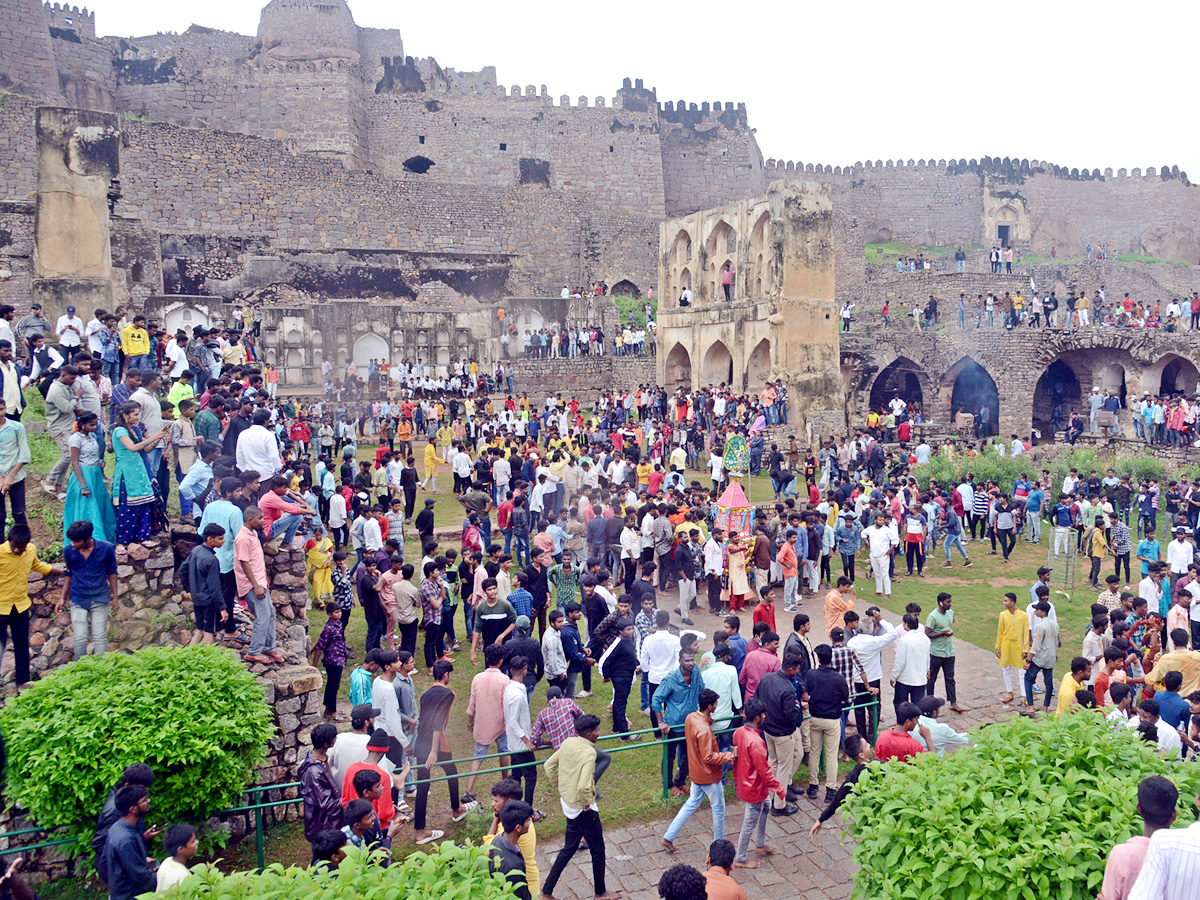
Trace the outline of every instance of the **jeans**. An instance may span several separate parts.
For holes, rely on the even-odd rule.
[[[684,736],[684,724],[673,725],[664,747],[666,779],[673,787],[682,788],[688,777],[688,764],[686,742]],[[675,773],[672,778],[673,769]]]
[[[1016,541],[1014,534],[1014,529],[1003,529],[1001,528],[996,530],[999,540],[1004,560],[1008,559],[1015,545]]]
[[[965,562],[969,557],[964,547],[961,534],[947,535],[944,542],[944,547],[947,565],[951,563],[952,555],[952,550],[956,545]]]
[[[574,819],[568,819],[564,847],[558,854],[542,886],[541,894],[551,896],[567,865],[578,850],[582,839],[586,839],[591,858],[594,892],[596,896],[606,893],[605,878],[606,860],[602,826],[599,813],[591,808],[582,810]],[[424,825],[415,823],[418,829]]]
[[[120,380],[119,374],[120,364],[118,360],[109,361],[105,360],[102,363],[102,373],[104,377],[108,377],[114,384]]]
[[[15,524],[27,525],[25,478],[12,484],[7,495],[0,494],[0,542],[5,539],[7,516],[6,501],[11,501],[11,510]]]
[[[267,652],[274,651],[276,644],[276,612],[271,598],[270,587],[264,587],[264,595],[260,600],[253,589],[249,590],[243,598],[255,617],[251,638],[246,655],[252,656]]]
[[[689,796],[672,821],[664,837],[669,842],[673,841],[689,818],[699,809],[705,797],[709,799],[713,820],[714,840],[724,840],[725,797],[723,782],[702,785],[692,782]]]
[[[629,730],[626,713],[627,705],[632,686],[632,678],[613,678],[614,697],[612,705],[613,727],[614,733],[624,733]]]
[[[1040,543],[1041,538],[1042,524],[1041,514],[1039,510],[1038,512],[1030,512],[1027,518],[1029,526],[1029,540],[1034,543]]]
[[[381,616],[377,618],[368,617],[366,618],[367,630],[365,642],[365,652],[374,649],[381,649],[381,642],[386,626],[386,619]]]
[[[792,610],[796,603],[798,579],[798,574],[784,577],[784,606],[785,610]]]
[[[929,677],[926,687],[927,695],[933,695],[936,685],[938,673],[943,672],[947,699],[952,704],[956,704],[955,656],[942,657],[931,654],[929,658]]]
[[[88,610],[72,602],[70,609],[74,647],[74,657],[77,661],[86,655],[89,632],[89,622],[91,638],[95,646],[95,655],[103,655],[107,649],[107,625],[110,609],[110,602],[93,602]]]
[[[149,358],[149,354],[141,354],[126,357],[126,370],[131,371],[136,369],[149,368],[153,368],[147,364]]]
[[[333,715],[337,710],[337,698],[344,666],[333,665],[326,661],[324,665],[327,677],[323,698],[324,707],[327,715]]]
[[[275,521],[272,526],[270,538],[274,539],[283,534],[283,542],[285,546],[290,545],[294,540],[298,528],[303,521],[303,517],[297,514],[286,514]]]
[[[1025,674],[1025,690],[1027,705],[1033,706],[1033,686],[1036,681],[1039,670],[1042,674],[1044,686],[1044,708],[1049,709],[1053,690],[1053,669],[1040,667],[1031,662]]]
[[[515,564],[523,566],[531,564],[529,538],[528,534],[523,535],[517,534],[513,534],[513,548],[512,555]]]
[[[770,799],[757,803],[745,803],[743,823],[737,843],[736,862],[746,862],[750,839],[753,833],[756,847],[761,848],[766,846],[766,828],[770,806]]]

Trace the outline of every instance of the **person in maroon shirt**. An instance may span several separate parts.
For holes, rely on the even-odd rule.
[[[897,706],[897,724],[893,728],[881,733],[878,737],[875,749],[875,759],[882,761],[897,759],[906,762],[919,753],[925,752],[925,747],[912,736],[911,732],[915,729],[920,728],[922,735],[926,740],[928,746],[933,746],[932,737],[927,727],[919,726],[920,710],[916,703],[906,702]]]

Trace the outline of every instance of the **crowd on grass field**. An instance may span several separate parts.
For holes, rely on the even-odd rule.
[[[928,615],[911,603],[898,630],[874,606],[855,612],[856,569],[863,563],[885,603],[898,560],[917,578],[942,539],[947,559],[979,535],[1007,560],[1017,537],[1039,541],[1041,519],[1050,518],[1056,544],[1128,563],[1126,510],[1139,508],[1139,595],[1108,590],[1061,684],[1052,683],[1062,640],[1043,571],[1024,611],[1010,594],[1001,615],[996,652],[1012,699],[1011,677],[1021,668],[1029,707],[1040,675],[1045,707],[1098,706],[1177,757],[1195,743],[1200,653],[1186,649],[1189,600],[1199,588],[1192,554],[1168,547],[1171,591],[1162,591],[1155,502],[1135,508],[1119,481],[1071,477],[1053,506],[1048,475],[1014,484],[919,485],[911,471],[933,448],[892,448],[866,432],[813,449],[766,429],[786,424],[787,392],[781,383],[739,398],[722,385],[673,395],[654,385],[592,399],[475,396],[461,389],[383,380],[387,394],[359,402],[279,396],[278,376],[241,360],[206,371],[201,393],[189,361],[167,385],[152,352],[128,363],[107,395],[84,352],[63,363],[46,387],[47,421],[62,455],[41,486],[64,499],[64,565],[51,567],[39,559],[14,491],[30,461],[9,347],[0,340],[0,375],[8,419],[0,430],[0,474],[16,520],[0,550],[0,627],[12,634],[18,685],[29,680],[27,572],[66,571],[60,606],[70,606],[76,655],[103,651],[107,609],[117,597],[116,552],[165,528],[174,497],[198,538],[179,575],[196,613],[193,642],[222,640],[254,667],[281,663],[265,557],[286,548],[304,551],[312,603],[325,616],[310,655],[326,671],[325,714],[298,772],[314,864],[335,865],[346,843],[388,850],[401,829],[422,847],[444,836],[429,820],[429,777],[439,767],[446,779],[453,822],[486,802],[475,795],[481,767],[507,770],[491,789],[493,854],[520,893],[551,897],[569,860],[586,840],[597,897],[608,897],[598,782],[611,758],[597,744],[602,723],[574,702],[611,684],[612,732],[633,743],[629,698],[664,738],[670,793],[687,799],[661,840],[669,852],[684,822],[708,799],[713,816],[709,890],[738,891],[727,873],[773,851],[765,838],[770,817],[796,815],[801,799],[826,803],[814,830],[833,815],[869,760],[905,759],[969,741],[940,717],[939,674],[952,712],[956,711],[953,597],[943,592]],[[138,769],[110,797],[108,838],[97,847],[113,898],[133,897],[153,884],[142,828],[149,776]],[[745,442],[747,469],[769,473],[774,495],[740,535],[717,527],[718,500],[730,477],[724,461]],[[466,710],[475,753],[461,793],[447,722],[456,701],[456,652],[485,667],[471,678]],[[566,818],[567,841],[543,881],[533,860],[537,824],[550,814]],[[876,733],[884,649],[895,644],[893,727]],[[724,788],[731,781],[746,809],[737,843],[724,841]],[[176,830],[159,877],[180,878],[190,854],[191,834]],[[699,655],[691,616],[705,609],[720,622],[712,650]],[[555,784],[562,809],[548,813],[532,806],[539,774]],[[818,598],[829,643],[814,643],[803,602]],[[350,732],[338,732],[340,680],[350,674]],[[347,645],[347,622],[360,613],[368,626],[362,648]],[[202,336],[221,350],[239,343],[236,329]],[[454,504],[453,525],[438,532],[437,503]],[[778,591],[792,627],[784,638],[776,620]],[[685,627],[676,634],[666,607],[674,603]],[[529,700],[544,688],[545,707],[533,717]],[[102,463],[109,451],[116,457],[110,487]],[[839,787],[838,760],[856,764]],[[801,766],[808,768],[807,788],[792,784]]]

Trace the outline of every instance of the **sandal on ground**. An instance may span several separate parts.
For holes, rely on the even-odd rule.
[[[418,839],[415,841],[416,845],[421,846],[440,839],[444,836],[444,831],[440,830],[432,830],[429,835]]]

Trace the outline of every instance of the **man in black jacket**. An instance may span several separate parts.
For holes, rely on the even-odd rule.
[[[414,524],[419,536],[424,540],[424,538],[433,536],[434,524],[434,506],[436,499],[428,497],[425,501],[424,508],[421,512],[417,514]]]
[[[539,622],[540,638],[545,636],[547,625],[546,615],[549,596],[548,565],[550,558],[548,553],[540,552],[535,552],[531,559],[531,563],[523,569],[524,579],[524,588],[531,594],[533,599],[532,606],[533,618]]]
[[[799,743],[796,723],[799,703],[793,680],[800,668],[800,655],[795,653],[785,653],[781,669],[764,675],[757,686],[754,697],[763,703],[766,709],[766,717],[763,728],[767,745],[769,766],[780,783],[788,787],[786,800],[772,797],[772,816],[790,816],[796,813],[797,807],[793,802],[800,794],[791,784],[799,759]]]
[[[629,730],[626,715],[626,707],[636,669],[638,665],[637,654],[634,648],[634,624],[631,618],[622,618],[615,624],[621,637],[602,660],[601,671],[605,681],[612,681],[614,688],[614,697],[612,707],[614,733],[624,734],[621,740],[625,742],[636,741],[636,737],[624,733]]]
[[[811,752],[808,764],[809,774],[808,799],[814,799],[818,796],[820,749],[823,742],[826,764],[826,802],[831,801],[836,791],[838,774],[837,767],[842,712],[849,700],[850,692],[848,683],[832,666],[832,647],[822,644],[815,649],[819,666],[808,672],[805,683],[810,719]]]
[[[528,694],[531,698],[538,682],[544,676],[544,661],[539,642],[530,636],[531,624],[529,617],[521,615],[517,617],[515,631],[503,644],[504,652],[503,670],[508,670],[512,659],[518,656],[525,657],[528,662],[524,682]]]
[[[154,772],[147,763],[137,763],[126,767],[119,782],[108,795],[99,815],[91,844],[91,848],[95,855],[95,865],[97,873],[102,880],[107,882],[107,872],[104,861],[104,849],[109,831],[115,822],[122,818],[116,804],[116,795],[121,788],[130,785],[139,785],[147,788],[153,785],[155,778]],[[149,842],[160,834],[160,829],[152,828],[143,832],[144,841]]]
[[[141,894],[155,891],[156,877],[151,867],[155,861],[148,857],[142,822],[149,809],[148,791],[143,785],[125,785],[118,789],[114,798],[119,817],[109,830],[103,854],[110,900],[132,900]]]

